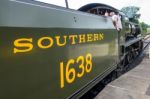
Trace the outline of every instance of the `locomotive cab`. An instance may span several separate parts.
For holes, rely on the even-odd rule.
[[[97,15],[106,16],[108,16],[104,14],[112,12],[118,13],[117,9],[114,8],[110,6],[104,4],[94,3],[93,4],[89,4],[82,7],[78,9],[80,11],[89,13]]]

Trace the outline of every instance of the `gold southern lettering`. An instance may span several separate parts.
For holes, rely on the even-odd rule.
[[[66,45],[67,40],[67,36],[63,36],[63,42],[60,43],[60,36],[55,36],[57,45],[59,46],[63,46]]]
[[[83,35],[79,35],[79,43],[85,43],[86,40],[85,35],[86,34],[81,34]]]
[[[43,37],[39,39],[37,43],[37,44],[39,48],[46,49],[52,47],[53,43],[54,43],[53,39],[50,37]],[[49,44],[47,45],[43,45],[42,41],[43,42],[45,41],[43,40],[48,40],[49,42]]]
[[[104,34],[102,33],[88,33],[88,34],[72,35],[56,36],[53,37],[49,36],[41,37],[36,41],[35,42],[34,38],[19,38],[14,41],[14,46],[13,53],[20,53],[32,51],[34,46],[36,46],[41,49],[46,49],[50,48],[54,46],[56,46],[60,47],[65,46],[69,44],[71,45],[85,43],[91,42],[100,41],[104,39]]]
[[[87,34],[87,42],[92,42],[93,40],[93,34]]]
[[[78,36],[76,35],[69,35],[69,39],[71,40],[71,44],[76,44],[75,39],[77,39]]]
[[[16,39],[14,42],[14,47],[15,45],[14,52],[14,53],[23,52],[27,52],[32,50],[33,49],[32,38],[19,38],[21,39]]]

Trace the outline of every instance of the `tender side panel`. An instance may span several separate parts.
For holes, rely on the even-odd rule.
[[[2,0],[0,3],[3,6],[0,6],[0,76],[1,80],[0,85],[0,99],[7,99],[9,98],[14,99],[33,99],[66,98],[71,95],[85,87],[89,83],[96,77],[102,75],[109,69],[113,66],[117,64],[118,58],[118,41],[117,39],[118,35],[113,26],[109,18],[100,17],[78,12],[70,10],[62,10],[58,7],[59,8],[46,7],[42,7],[38,5],[19,2],[13,1]]]

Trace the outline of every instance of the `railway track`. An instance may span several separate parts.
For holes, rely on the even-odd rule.
[[[144,45],[143,46],[142,52],[130,63],[125,66],[126,67],[124,71],[123,71],[121,75],[117,76],[114,77],[110,79],[110,77],[111,77],[113,76],[109,76],[113,74],[111,74],[106,77],[103,79],[108,79],[108,80],[107,84],[103,82],[103,80],[101,81],[84,95],[80,98],[83,99],[92,99],[97,96],[97,94],[101,92],[106,85],[112,81],[116,79],[120,76],[129,71],[135,67],[139,64],[140,64],[140,63],[143,59],[145,56],[145,52],[144,52],[147,47],[148,49],[148,47],[150,44],[150,35],[145,35],[147,36],[143,38]]]

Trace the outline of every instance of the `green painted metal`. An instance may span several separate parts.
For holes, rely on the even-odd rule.
[[[0,67],[0,98],[3,99],[63,99],[69,97],[77,98],[91,88],[91,82],[98,77],[106,76],[110,72],[112,71],[118,62],[118,34],[113,25],[110,18],[88,14],[51,5],[40,4],[36,2],[29,2],[14,0],[1,0],[0,3]],[[92,56],[92,70],[88,73],[89,72],[84,72],[82,77],[77,77],[77,73],[81,72],[80,66],[82,61],[76,62],[68,67],[74,69],[76,73],[74,81],[72,83],[68,83],[64,74],[64,86],[65,87],[61,88],[60,83],[60,63],[64,61],[64,72],[66,72],[66,65],[69,60],[72,59],[76,61],[79,56],[84,57],[85,61],[84,66],[86,65],[86,57],[89,52]],[[24,47],[16,46],[15,41],[22,38],[31,39],[33,41],[22,41],[18,43],[23,44],[27,43],[33,46],[32,50],[25,52],[20,52],[14,53],[14,48],[22,50],[30,48],[28,46]],[[38,43],[42,37],[51,38],[54,42],[52,46],[48,48],[44,49],[39,47]],[[88,34],[103,34],[103,38],[96,40],[88,41]],[[59,36],[60,43],[64,42],[66,35],[66,44],[63,46],[58,46],[55,38]],[[48,39],[44,39],[41,44],[44,46],[48,46],[52,41]],[[86,41],[82,43],[80,42],[79,35],[85,35]],[[73,44],[73,40],[68,37],[72,35],[76,35],[75,44]],[[72,78],[72,74],[68,77]]]

